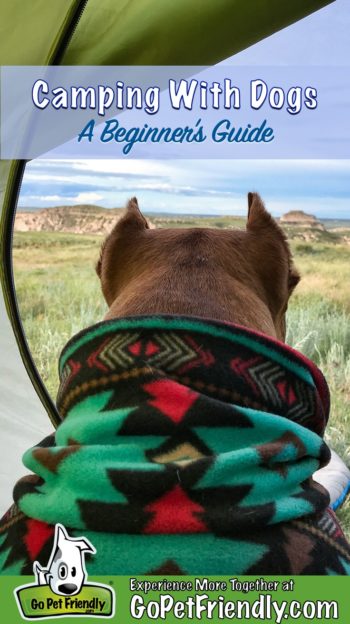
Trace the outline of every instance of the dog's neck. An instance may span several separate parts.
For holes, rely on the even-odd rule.
[[[284,339],[284,336],[277,334],[272,314],[262,292],[258,295],[248,282],[243,283],[229,275],[224,270],[212,269],[207,266],[189,266],[186,271],[180,273],[176,270],[164,272],[160,269],[149,273],[145,272],[142,279],[142,289],[138,288],[139,280],[130,281],[112,303],[104,320],[139,315],[178,315],[217,319],[223,322],[235,323],[246,328],[264,333],[274,338]]]

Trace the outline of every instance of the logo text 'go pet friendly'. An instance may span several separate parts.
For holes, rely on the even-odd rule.
[[[85,616],[110,618],[114,616],[115,596],[113,589],[106,585],[98,583],[87,583],[87,574],[85,566],[85,553],[95,554],[96,550],[90,542],[84,537],[72,538],[61,524],[56,524],[53,547],[46,569],[36,562],[32,566],[35,577],[35,583],[21,586],[16,589],[14,593],[21,616],[25,619],[33,620],[67,616]]]

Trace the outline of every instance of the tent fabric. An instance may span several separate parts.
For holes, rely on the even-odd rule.
[[[0,298],[0,343],[1,363],[0,386],[0,419],[1,423],[0,470],[0,516],[8,509],[11,503],[14,480],[23,474],[22,455],[27,449],[48,433],[52,429],[43,405],[30,382],[19,352],[15,340],[2,298]]]
[[[213,64],[243,49],[332,2],[334,0],[294,0],[288,3],[277,0],[186,0],[89,0],[16,0],[8,1],[2,0],[0,8],[0,57],[2,65],[43,65],[52,63],[55,53],[67,28],[73,28],[81,12],[81,17],[63,60],[64,64],[92,65],[107,64],[114,65],[153,64],[168,65]]]
[[[118,2],[111,0],[89,0],[83,13],[71,42],[63,59],[63,64],[134,65],[207,65],[215,63],[226,58],[329,3],[329,0],[294,0],[288,3],[277,0],[188,0],[122,0]]]
[[[44,65],[49,64],[52,53],[61,35],[65,25],[70,19],[74,8],[77,3],[77,0],[2,0],[0,4],[0,55],[1,65]]]
[[[3,267],[3,257],[0,274],[4,292],[0,292],[0,351],[1,355],[0,370],[0,419],[2,431],[0,453],[0,515],[6,511],[11,500],[11,494],[14,480],[23,473],[22,454],[31,446],[45,435],[52,428],[45,409],[30,380],[26,369],[21,357],[13,330],[9,319],[10,310],[6,309]],[[16,167],[16,163],[2,160],[0,164],[0,212],[2,225],[4,223],[5,195],[12,182]],[[2,253],[4,249],[4,238],[0,238]]]

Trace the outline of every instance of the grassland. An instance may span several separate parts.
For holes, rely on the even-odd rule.
[[[58,383],[57,370],[58,355],[67,340],[79,330],[103,318],[105,308],[94,266],[97,259],[102,238],[95,236],[40,232],[15,233],[13,254],[17,297],[26,335],[38,369],[51,395],[55,397]],[[327,430],[327,441],[350,465],[350,245],[341,242],[339,237],[320,232],[312,242],[306,242],[289,232],[296,264],[302,275],[302,280],[291,301],[288,313],[288,327],[287,342],[315,361],[322,369],[330,386],[332,401],[331,417]],[[350,537],[350,502],[338,513],[346,531]],[[201,225],[217,227],[232,227],[232,221],[208,217]],[[194,224],[194,219],[180,218],[172,224],[181,227]],[[169,221],[165,217],[158,220],[157,227],[165,227]],[[237,221],[238,227],[243,221]]]

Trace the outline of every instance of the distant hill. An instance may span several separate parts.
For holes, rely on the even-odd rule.
[[[324,225],[313,215],[308,214],[300,210],[293,210],[295,211],[290,211],[280,217],[280,221],[281,225],[285,224],[298,226],[299,227],[303,226],[309,228],[315,228],[321,230],[325,230]]]
[[[42,209],[18,209],[15,221],[15,231],[21,232],[34,231],[63,232],[75,234],[107,235],[124,212],[123,208],[108,209],[95,205],[83,204],[74,206],[60,206]],[[321,222],[317,218],[302,211],[289,211],[278,220],[290,240],[299,240],[307,242],[317,241],[330,242],[345,242],[350,244],[350,222],[338,220],[325,221]],[[173,214],[151,213],[146,215],[151,228],[168,228],[205,227],[225,229],[240,228],[246,228],[246,216],[212,215],[198,215],[188,212],[184,214]]]
[[[78,205],[74,206],[59,206],[55,207],[29,211],[21,210],[17,211],[14,227],[15,231],[50,231],[67,232],[79,234],[105,234],[111,231],[112,228],[125,210],[121,208],[108,209],[93,205]]]
[[[117,221],[124,212],[123,208],[108,209],[94,205],[77,205],[75,206],[62,206],[40,209],[18,209],[15,221],[15,231],[23,232],[30,231],[52,231],[80,234],[108,234]],[[199,227],[230,228],[245,227],[246,217],[228,216],[214,216],[198,215],[187,213],[177,215],[155,214],[145,214],[151,228],[184,227]]]
[[[347,235],[350,231],[346,229],[340,234],[335,228],[331,229],[327,226],[326,228],[325,223],[320,221],[314,216],[298,210],[294,210],[287,213],[280,217],[279,222],[281,226],[284,230],[289,240],[300,240],[308,243],[313,242],[336,243],[349,243],[349,238]]]

